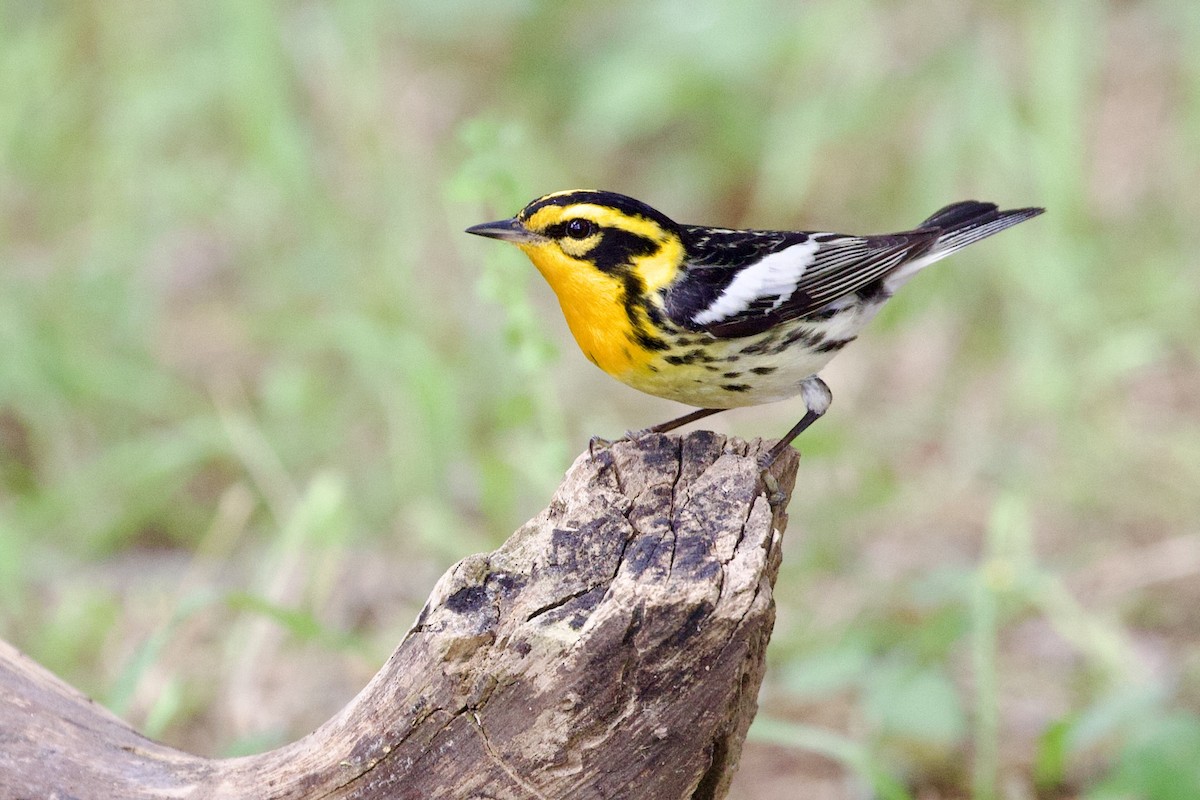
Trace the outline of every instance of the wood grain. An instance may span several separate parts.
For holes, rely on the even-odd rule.
[[[578,458],[546,509],[490,554],[467,557],[441,577],[414,626],[382,669],[351,703],[310,735],[276,750],[239,759],[215,760],[192,756],[150,741],[10,647],[0,642],[0,798],[276,798],[525,800],[543,798],[724,798],[754,712],[774,616],[772,593],[780,559],[785,502],[769,503],[755,462],[766,446],[699,432],[684,437],[652,436]],[[771,470],[785,499],[794,479],[797,459],[790,450]]]

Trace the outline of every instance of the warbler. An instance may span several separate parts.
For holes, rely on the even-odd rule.
[[[970,200],[947,205],[909,232],[861,236],[824,232],[732,229],[681,224],[641,201],[611,191],[564,190],[535,199],[512,218],[469,227],[469,233],[511,242],[524,251],[555,292],[571,332],[586,357],[611,376],[643,392],[698,407],[696,411],[626,436],[669,431],[723,410],[801,397],[806,409],[802,418],[760,461],[764,469],[829,407],[833,395],[817,373],[855,337],[897,290],[923,268],[971,244],[1044,212],[1040,207],[1001,211],[995,204]]]

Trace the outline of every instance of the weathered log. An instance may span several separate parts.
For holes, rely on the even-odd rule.
[[[493,553],[465,558],[441,578],[411,631],[369,685],[336,716],[296,743],[259,755],[219,761],[186,754],[147,739],[10,647],[0,642],[0,798],[413,798],[490,798],[719,798],[725,795],[753,715],[774,615],[772,590],[779,563],[784,502],[769,503],[755,459],[766,448],[700,431],[683,438],[654,436],[578,458],[547,508]],[[782,492],[790,492],[797,461],[790,450],[772,470]]]

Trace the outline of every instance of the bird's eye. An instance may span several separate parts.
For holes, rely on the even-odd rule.
[[[589,220],[576,218],[569,221],[566,227],[566,234],[571,238],[579,240],[585,239],[594,234],[597,228],[596,224]]]

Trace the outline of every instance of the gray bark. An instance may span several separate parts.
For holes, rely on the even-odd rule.
[[[772,589],[778,568],[786,495],[770,504],[755,459],[766,447],[699,431],[685,437],[652,436],[578,458],[548,506],[493,553],[465,558],[441,578],[411,631],[369,685],[336,716],[299,741],[260,755],[223,760],[194,757],[149,740],[0,641],[0,798],[379,798],[511,800],[537,798],[724,798],[754,712],[774,616]],[[797,460],[790,450],[771,469],[783,494],[791,490]]]

